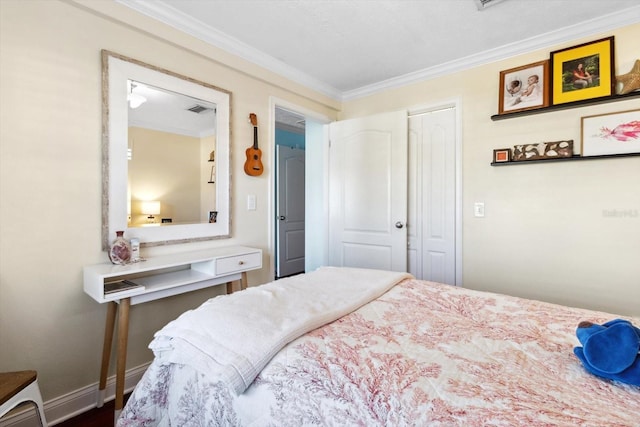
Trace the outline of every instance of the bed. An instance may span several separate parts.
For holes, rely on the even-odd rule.
[[[583,320],[601,324],[619,316],[418,280],[406,274],[370,270],[326,267],[317,271],[211,299],[196,309],[186,312],[156,334],[150,346],[156,355],[116,422],[118,426],[568,426],[640,426],[640,387],[597,377],[587,372],[572,351],[579,344],[575,328]],[[625,318],[639,326],[640,318]]]

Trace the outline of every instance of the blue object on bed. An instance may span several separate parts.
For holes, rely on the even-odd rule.
[[[581,321],[575,333],[583,346],[574,348],[574,353],[581,361],[586,370],[597,376],[615,380],[629,384],[640,386],[640,329],[623,319],[616,319],[601,325]]]

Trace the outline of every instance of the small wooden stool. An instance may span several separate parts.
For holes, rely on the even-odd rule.
[[[37,412],[40,423],[43,427],[47,427],[42,398],[39,389],[37,381],[37,371],[28,370],[15,372],[0,373],[0,418],[20,404],[26,402],[33,402],[36,406]]]

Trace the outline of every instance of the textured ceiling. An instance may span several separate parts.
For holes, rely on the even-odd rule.
[[[577,38],[608,31],[621,25],[640,21],[640,4],[638,0],[504,0],[479,11],[477,0],[115,0],[149,16],[338,99],[350,98],[392,85],[399,85],[412,80],[449,72]]]
[[[296,132],[305,129],[305,117],[297,113],[293,112],[280,108],[275,108],[275,123],[278,128],[289,131]]]
[[[212,103],[138,82],[133,82],[131,92],[144,97],[145,102],[137,108],[129,108],[129,126],[134,126],[182,135],[197,137],[205,137],[215,134],[215,113],[216,105]],[[203,111],[196,112],[188,110],[195,107],[206,107]]]

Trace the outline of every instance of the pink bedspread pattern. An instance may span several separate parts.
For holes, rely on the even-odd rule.
[[[405,280],[381,297],[352,313],[293,341],[275,356],[245,393],[239,397],[188,366],[152,364],[133,394],[118,422],[118,426],[197,426],[301,426],[306,425],[347,426],[640,426],[640,388],[597,378],[585,372],[571,350],[576,345],[575,328],[582,319],[602,323],[616,316],[607,314],[458,288],[419,280]],[[639,325],[639,319],[629,319]]]

